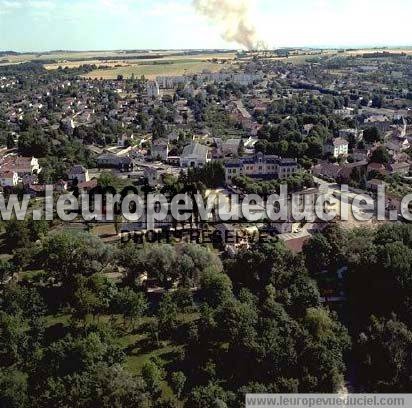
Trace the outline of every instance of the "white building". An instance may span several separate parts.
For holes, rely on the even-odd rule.
[[[331,153],[333,157],[337,158],[341,156],[347,156],[349,152],[349,145],[348,141],[342,138],[337,138],[327,143],[325,146],[324,150],[326,154]]]
[[[185,85],[189,82],[189,78],[188,78],[184,76],[157,76],[156,81],[159,85],[160,88],[165,89],[172,89],[181,84]]]
[[[202,167],[211,160],[210,152],[208,147],[195,142],[183,148],[185,149],[180,157],[180,166],[184,168],[188,168],[190,167],[195,168]]]
[[[148,97],[152,98],[153,97],[157,98],[160,94],[160,90],[159,85],[157,81],[148,81],[147,85],[146,86],[146,90]]]
[[[343,118],[348,118],[353,116],[354,114],[354,110],[353,108],[345,107],[341,109],[337,109],[333,111],[334,114]]]
[[[18,184],[19,178],[17,172],[13,171],[6,171],[4,172],[0,172],[0,185],[3,187],[14,187]]]
[[[265,155],[262,153],[258,153],[254,156],[250,157],[243,157],[225,162],[225,171],[226,183],[231,183],[234,177],[244,176],[259,179],[283,179],[291,176],[298,171],[298,164],[296,159],[283,158],[273,155]]]

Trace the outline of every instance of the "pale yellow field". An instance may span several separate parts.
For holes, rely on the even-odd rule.
[[[94,65],[98,65],[96,66],[102,65],[114,67],[117,65],[127,66],[133,62],[132,60],[127,61],[125,60],[111,60],[107,61],[97,60],[91,60],[75,61],[65,60],[60,62],[52,64],[45,64],[44,67],[48,70],[54,70],[60,67],[65,68],[76,68],[87,64]]]
[[[123,75],[124,78],[130,78],[133,73],[136,78],[140,78],[143,74],[147,79],[153,79],[158,76],[165,75],[169,76],[176,75],[200,73],[204,70],[208,70],[212,72],[220,71],[226,65],[202,61],[192,61],[190,62],[177,62],[172,64],[144,65],[131,65],[105,70],[96,70],[89,73],[84,77],[96,79],[115,79],[119,75]]]
[[[404,53],[408,55],[412,55],[412,48],[400,49],[362,49],[345,51],[341,53],[338,52],[338,50],[324,50],[318,53],[314,52],[309,54],[305,54],[291,55],[288,58],[284,57],[270,57],[269,60],[276,60],[294,64],[295,65],[300,65],[305,63],[312,58],[321,57],[330,57],[334,55],[339,56],[359,56],[364,54],[379,53],[383,52],[396,53]]]
[[[146,55],[149,53],[147,52],[126,53],[121,51],[88,51],[84,52],[66,52],[58,53],[60,52],[52,53],[38,53],[19,55],[11,55],[3,58],[7,59],[11,62],[23,62],[41,60],[56,60],[69,61],[75,59],[82,59],[86,60],[91,59],[98,57],[109,57],[140,56]],[[173,52],[170,51],[163,52],[152,52],[149,54],[155,55],[163,55],[168,54]]]
[[[117,65],[128,66],[136,64],[139,65],[150,65],[147,63],[159,62],[163,62],[165,63],[182,61],[186,63],[202,61],[211,61],[212,59],[221,60],[233,60],[236,54],[232,53],[219,53],[217,54],[210,54],[188,55],[174,56],[162,58],[157,58],[118,60],[99,60],[87,59],[79,61],[75,61],[68,59],[59,61],[58,63],[50,64],[45,64],[45,68],[51,70],[56,69],[60,66],[62,67],[75,68],[85,64],[110,66],[114,68]],[[102,55],[98,56],[102,58]]]
[[[22,55],[0,57],[0,66],[31,61],[53,60],[57,63],[45,64],[46,69],[53,70],[62,67],[74,68],[86,64],[91,64],[99,66],[109,66],[111,69],[99,69],[90,73],[86,77],[111,79],[121,75],[128,79],[133,73],[137,78],[143,75],[150,79],[160,75],[180,75],[186,73],[197,73],[206,69],[215,72],[233,63],[236,55],[234,52],[216,53],[204,53],[196,55],[175,55],[180,51],[172,50],[161,50],[157,51],[137,51],[133,52],[117,51],[58,52],[52,53],[37,53]],[[267,56],[266,59],[277,60],[298,65],[305,64],[308,59],[319,56],[338,55],[343,56],[364,54],[384,51],[394,53],[404,52],[412,56],[412,47],[407,48],[379,49],[365,49],[349,50],[339,54],[337,50],[323,50],[318,53],[313,49],[309,56],[302,53],[288,56],[290,58]],[[229,62],[224,65],[213,63],[212,59],[221,60],[226,60]],[[137,57],[141,56],[150,57],[146,59],[120,59],[126,57]],[[115,60],[104,60],[105,57],[110,58],[120,58]],[[242,60],[249,60],[252,55]],[[160,55],[164,58],[154,58]],[[264,53],[259,55],[265,58]]]
[[[388,49],[384,48],[382,49],[363,49],[346,51],[345,54],[350,55],[357,55],[374,53],[378,52],[399,53],[404,53],[408,55],[412,55],[412,48],[399,48]]]
[[[130,78],[133,74],[138,78],[143,75],[150,79],[160,75],[177,75],[197,73],[207,70],[214,72],[218,71],[232,63],[235,58],[236,53],[232,52],[201,53],[194,55],[175,55],[182,51],[172,50],[163,50],[159,51],[130,52],[118,51],[101,51],[79,52],[71,52],[17,55],[6,56],[0,59],[0,65],[3,59],[9,61],[4,65],[33,61],[39,61],[54,60],[57,62],[44,65],[47,70],[54,70],[60,67],[75,68],[85,64],[111,67],[107,69],[98,69],[86,75],[89,78],[94,78],[115,79],[118,75],[122,75],[126,78]],[[225,64],[217,63],[217,61],[225,60]],[[104,57],[111,58],[120,58],[113,60],[114,59],[105,60]],[[156,58],[156,56],[164,56],[161,58]],[[121,59],[126,57],[134,59]],[[142,56],[146,56],[144,59],[140,58]]]
[[[76,64],[93,63],[101,63],[104,61],[98,60],[93,60],[96,58],[110,58],[117,57],[120,59],[126,57],[139,57],[144,56],[148,57],[153,56],[153,57],[163,55],[165,57],[161,59],[201,59],[199,60],[216,58],[217,59],[233,59],[236,54],[232,52],[222,53],[206,53],[195,55],[175,55],[182,51],[171,50],[149,51],[135,52],[113,51],[98,51],[76,52],[37,53],[5,56],[0,59],[6,59],[11,63],[16,63],[32,61],[51,60],[56,60],[58,63],[69,64],[68,66],[76,66]],[[137,61],[151,61],[152,59],[149,58],[143,60],[141,59]],[[134,60],[126,60],[127,63]],[[160,59],[153,58],[153,60],[160,60]]]

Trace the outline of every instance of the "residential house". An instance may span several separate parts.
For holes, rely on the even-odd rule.
[[[169,142],[163,139],[159,139],[152,142],[151,151],[151,157],[154,161],[155,160],[167,161],[169,156]]]
[[[353,108],[345,107],[341,109],[338,109],[334,110],[334,114],[343,118],[349,118],[353,116],[354,114],[354,110]]]
[[[387,172],[385,167],[383,164],[379,163],[373,163],[375,162],[368,164],[367,170],[368,174],[374,172],[376,172],[383,175],[386,175]]]
[[[377,179],[372,179],[367,182],[367,187],[368,189],[373,191],[377,191],[380,186],[385,187],[386,185],[386,184],[383,180]]]
[[[310,240],[312,236],[307,232],[303,232],[305,233],[297,234],[282,234],[278,236],[284,243],[287,248],[292,252],[296,254],[302,253],[304,247],[306,243]]]
[[[85,193],[89,193],[91,190],[95,189],[98,185],[98,180],[96,179],[92,179],[92,180],[85,182],[79,183],[78,186],[79,194]]]
[[[397,162],[399,163],[395,163],[389,164],[387,168],[390,174],[408,175],[410,171],[410,164],[406,162]]]
[[[370,154],[370,150],[368,149],[359,149],[355,148],[352,153],[352,157],[356,162],[359,161],[363,161],[367,160]]]
[[[390,153],[394,154],[407,150],[411,147],[409,140],[406,138],[393,138],[391,141],[386,144],[386,146]]]
[[[338,158],[341,156],[347,156],[349,151],[349,145],[348,141],[344,139],[339,137],[332,140],[326,143],[324,150],[325,154],[331,153],[333,157]]]
[[[39,174],[41,170],[39,163],[37,158],[32,157],[12,156],[7,156],[0,165],[0,169],[3,171],[13,171],[17,173],[20,179],[21,178],[26,175]]]
[[[26,174],[21,177],[21,181],[23,185],[23,186],[27,186],[31,184],[38,184],[38,175],[36,174]]]
[[[323,177],[330,179],[337,179],[341,168],[338,164],[334,163],[324,162],[318,164],[313,167],[312,172],[314,176]]]
[[[19,178],[17,172],[13,171],[1,171],[0,174],[0,183],[1,187],[14,187],[18,184]]]
[[[222,143],[222,148],[221,146],[223,156],[229,156],[229,155],[233,156],[237,156],[239,153],[240,148],[242,143],[242,139],[228,139]]]
[[[132,135],[128,135],[125,133],[118,137],[117,146],[120,147],[124,148],[129,147],[134,139],[133,133]]]
[[[369,127],[375,127],[384,132],[388,130],[390,125],[391,125],[391,122],[387,116],[383,115],[372,115],[370,116],[364,120],[364,126]]]
[[[195,168],[202,167],[211,160],[211,156],[208,147],[200,144],[196,142],[193,142],[185,147],[181,156],[180,157],[180,167],[187,168],[191,167]]]
[[[253,122],[251,114],[247,110],[240,99],[235,101],[228,104],[227,109],[230,114],[231,119],[237,123],[241,124],[245,130],[251,130],[253,127]]]
[[[121,171],[133,171],[133,160],[128,157],[123,157],[113,154],[109,154],[105,154],[101,155],[97,158],[97,162],[98,168],[112,168],[117,169]]]
[[[263,125],[256,122],[252,122],[249,127],[246,128],[250,133],[251,136],[255,137],[257,136],[259,131],[263,126]]]
[[[168,134],[168,141],[171,142],[178,141],[179,139],[179,134],[174,130]]]
[[[308,136],[314,127],[314,124],[305,124],[303,127],[303,136]]]
[[[256,226],[249,226],[236,225],[223,223],[216,225],[216,234],[214,236],[223,246],[225,251],[230,257],[234,257],[238,252],[245,249],[249,249],[254,240],[259,236],[259,232]]]
[[[70,170],[68,174],[68,179],[72,182],[76,181],[76,179],[78,183],[88,182],[90,179],[88,169],[80,165],[74,165]]]
[[[361,161],[352,163],[343,164],[340,168],[338,175],[337,180],[342,183],[349,183],[353,179],[360,181],[361,177],[365,176],[367,172],[367,167],[368,163],[365,159],[365,161]]]

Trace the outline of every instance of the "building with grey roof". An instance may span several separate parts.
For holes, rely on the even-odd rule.
[[[185,147],[181,156],[180,157],[180,167],[187,168],[191,168],[189,167],[195,168],[202,167],[211,160],[211,156],[208,147],[200,144],[196,142],[190,144]]]
[[[233,178],[243,176],[260,179],[283,179],[291,176],[298,171],[298,164],[296,159],[284,158],[273,155],[265,155],[262,153],[257,153],[256,155],[248,157],[243,157],[227,161],[224,163],[225,169],[226,181],[228,184],[232,183]]]

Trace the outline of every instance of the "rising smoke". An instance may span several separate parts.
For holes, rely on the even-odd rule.
[[[197,12],[207,17],[211,20],[221,25],[223,29],[222,36],[225,40],[238,43],[249,50],[257,49],[257,36],[255,26],[251,23],[250,12],[250,0],[193,0],[193,4]]]

